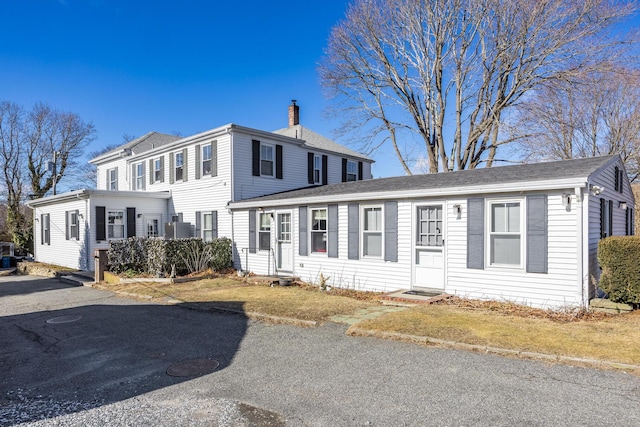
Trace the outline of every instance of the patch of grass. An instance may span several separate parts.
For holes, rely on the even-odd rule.
[[[117,292],[122,292],[129,296],[136,294],[143,296],[149,296],[156,299],[168,297],[189,303],[208,303],[220,307],[227,307],[236,309],[241,302],[245,312],[257,312],[273,316],[285,317],[323,322],[335,315],[353,313],[359,309],[380,303],[362,300],[318,291],[317,288],[270,286],[262,284],[249,284],[232,276],[222,277],[175,284],[143,283],[110,284],[106,283],[99,284],[101,288]]]
[[[394,332],[473,344],[556,355],[604,360],[632,364],[640,364],[640,312],[614,316],[603,316],[576,321],[562,321],[534,316],[510,315],[500,311],[476,308],[470,309],[454,305],[430,305],[416,307],[400,312],[387,314],[376,319],[361,322],[357,327],[365,329]]]

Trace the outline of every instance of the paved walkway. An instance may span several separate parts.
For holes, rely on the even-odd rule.
[[[331,317],[331,321],[344,324],[353,325],[365,320],[374,319],[382,315],[389,313],[393,313],[405,310],[409,307],[403,306],[382,305],[380,306],[374,306],[363,309],[361,309],[350,315],[338,315]]]

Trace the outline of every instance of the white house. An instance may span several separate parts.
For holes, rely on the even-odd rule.
[[[539,307],[586,306],[595,293],[599,269],[597,261],[597,242],[605,236],[633,234],[634,198],[619,155],[556,162],[507,166],[446,173],[387,178],[302,189],[231,202],[233,239],[238,252],[235,261],[237,268],[261,274],[290,274],[317,284],[322,273],[330,285],[366,290],[389,291],[405,289],[439,291],[471,298],[507,300]]]
[[[294,102],[289,108],[289,126],[273,133],[230,124],[184,138],[152,132],[91,160],[97,168],[97,190],[86,189],[33,200],[28,203],[34,213],[34,253],[36,260],[79,269],[92,270],[94,249],[108,248],[108,240],[137,236],[162,236],[170,230],[181,236],[196,236],[208,240],[221,236],[234,238],[228,203],[248,198],[310,186],[319,186],[346,181],[371,179],[371,159],[332,141],[300,125],[299,108]],[[171,222],[172,228],[164,227]]]

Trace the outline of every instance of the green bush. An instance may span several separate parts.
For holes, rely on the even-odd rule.
[[[636,304],[640,303],[640,236],[613,236],[600,240],[598,247],[598,260],[602,269],[599,285],[601,289],[605,291],[611,301],[630,304]]]
[[[160,273],[168,275],[175,269],[176,275],[182,275],[199,271],[205,268],[210,268],[219,271],[232,266],[232,255],[231,240],[227,238],[220,238],[210,242],[204,242],[198,238],[174,239],[133,237],[123,240],[114,240],[109,242],[108,256],[109,270],[117,275],[127,271],[131,271],[143,274],[156,275]],[[197,258],[203,262],[193,263],[193,258]]]

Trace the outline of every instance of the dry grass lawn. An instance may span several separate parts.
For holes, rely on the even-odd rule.
[[[414,307],[408,310],[384,315],[376,319],[364,321],[357,325],[359,328],[424,336],[464,343],[555,355],[593,359],[630,364],[640,364],[640,312],[611,316],[594,316],[583,319],[558,318],[502,312],[494,309],[468,308],[458,305],[433,305]]]
[[[353,313],[357,310],[373,305],[379,305],[378,301],[369,301],[320,291],[316,288],[293,286],[273,286],[248,284],[236,278],[230,276],[175,284],[143,283],[109,284],[101,283],[100,288],[123,293],[127,295],[144,295],[154,298],[170,298],[191,303],[204,303],[236,309],[240,308],[246,312],[256,312],[273,316],[284,317],[322,322],[326,321],[333,316],[339,314],[343,315]]]

